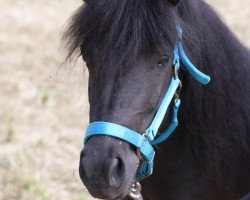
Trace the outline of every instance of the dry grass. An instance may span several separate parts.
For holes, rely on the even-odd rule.
[[[86,121],[83,117],[87,116],[85,75],[81,64],[75,64],[70,67],[65,65],[59,69],[63,55],[59,53],[60,35],[70,14],[81,4],[81,0],[68,1],[56,0],[50,1],[28,0],[17,1],[11,0],[7,1],[1,0],[0,5],[1,26],[0,43],[0,126],[0,199],[7,200],[19,200],[71,199],[75,200],[88,199],[78,179],[78,160],[82,135]]]
[[[86,89],[86,72],[83,67],[84,63],[67,64],[60,68],[63,58],[63,53],[59,51],[60,37],[66,21],[72,12],[81,4],[82,0],[73,0],[69,1],[63,0],[0,0],[0,81],[0,200],[78,200],[91,199],[78,179],[78,159],[80,150],[82,146],[81,140],[87,120],[88,111]],[[227,22],[245,43],[250,47],[250,30],[249,23],[250,13],[248,0],[243,0],[239,3],[233,0],[223,0],[219,1],[209,0],[215,5]]]

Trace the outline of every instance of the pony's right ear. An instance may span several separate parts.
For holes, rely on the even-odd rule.
[[[170,4],[174,6],[177,6],[179,4],[180,0],[169,0]]]

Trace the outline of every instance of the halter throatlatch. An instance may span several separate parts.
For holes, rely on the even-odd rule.
[[[190,61],[186,55],[181,41],[177,40],[174,50],[174,56],[173,61],[174,73],[169,87],[156,113],[156,114],[147,130],[142,134],[136,132],[126,127],[116,124],[109,122],[94,122],[90,124],[87,128],[85,136],[84,143],[86,144],[89,138],[93,136],[100,135],[104,135],[113,137],[118,138],[127,142],[135,146],[138,150],[140,161],[141,159],[135,178],[137,182],[147,177],[152,174],[153,170],[153,163],[155,152],[153,146],[166,140],[176,128],[178,124],[178,111],[181,101],[179,98],[179,91],[181,86],[181,82],[178,76],[178,71],[180,67],[180,63],[184,64],[183,65],[197,81],[203,84],[209,83],[210,77],[204,74],[197,69]],[[157,137],[158,131],[166,113],[169,106],[173,100],[173,115],[171,123],[166,131]],[[179,30],[180,36],[181,34],[181,30]]]

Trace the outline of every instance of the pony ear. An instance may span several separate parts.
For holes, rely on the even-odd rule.
[[[178,5],[180,0],[169,0],[170,4],[174,6],[177,6]]]

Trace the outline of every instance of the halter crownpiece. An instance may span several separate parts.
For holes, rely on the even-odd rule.
[[[166,140],[174,131],[178,124],[178,110],[182,100],[179,99],[178,90],[181,86],[181,82],[178,76],[178,71],[180,67],[180,61],[183,65],[195,79],[199,82],[203,84],[208,84],[210,81],[210,77],[206,75],[197,69],[191,62],[185,54],[183,45],[181,41],[177,39],[174,51],[174,55],[173,64],[175,73],[172,79],[169,87],[150,125],[143,135],[128,128],[114,123],[108,122],[94,122],[90,124],[87,128],[84,140],[84,144],[86,144],[90,137],[98,135],[104,135],[113,137],[118,138],[127,142],[133,145],[137,148],[139,153],[139,157],[141,160],[135,178],[138,182],[152,174],[153,170],[153,163],[155,152],[153,146]],[[157,137],[158,132],[160,125],[161,125],[168,108],[174,98],[173,114],[172,121],[167,130],[159,136]],[[182,32],[179,27],[179,33],[181,36]]]

